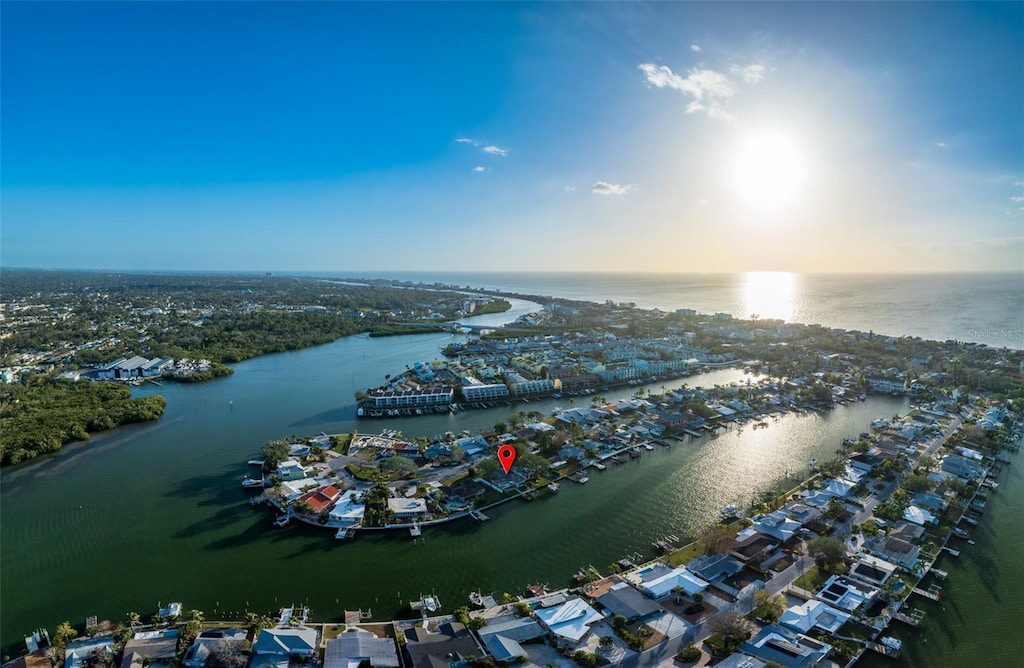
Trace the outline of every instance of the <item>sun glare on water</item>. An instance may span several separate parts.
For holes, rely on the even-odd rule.
[[[740,137],[736,145],[731,165],[732,184],[738,199],[744,207],[760,213],[781,213],[794,207],[804,194],[807,175],[805,155],[800,144],[787,133],[771,130],[763,130],[748,133]]]

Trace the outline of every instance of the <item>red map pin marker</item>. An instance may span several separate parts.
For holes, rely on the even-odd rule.
[[[502,467],[506,474],[508,474],[517,454],[516,450],[513,446],[505,444],[499,447],[497,452],[497,456]]]

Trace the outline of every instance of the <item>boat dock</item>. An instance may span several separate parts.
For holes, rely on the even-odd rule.
[[[924,616],[924,612],[916,608],[910,615],[902,612],[898,612],[893,615],[892,619],[902,622],[915,627],[919,626]]]
[[[949,554],[954,557],[958,557],[960,555],[960,551],[956,549],[951,548],[947,546],[945,546],[941,549]]]
[[[918,587],[913,589],[912,593],[920,595],[935,601],[940,601],[941,588],[937,585],[932,584],[927,591]]]
[[[935,568],[932,568],[931,571],[934,575],[940,579],[944,580],[948,577],[948,573],[946,571]]]
[[[469,514],[473,519],[480,522],[484,522],[489,521],[489,517],[481,511],[477,510],[472,510]]]

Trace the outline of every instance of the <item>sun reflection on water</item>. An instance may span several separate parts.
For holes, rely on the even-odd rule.
[[[782,319],[790,322],[794,316],[798,277],[795,273],[781,272],[748,272],[744,276],[741,288],[741,311],[737,316],[750,319],[755,316],[759,319]]]

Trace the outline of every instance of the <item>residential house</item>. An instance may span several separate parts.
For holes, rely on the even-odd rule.
[[[388,501],[388,510],[393,513],[397,519],[410,519],[422,517],[427,513],[426,501],[421,498],[390,498]]]
[[[905,384],[903,378],[898,378],[879,376],[867,377],[867,381],[871,390],[878,393],[891,394],[902,394],[905,388]]]
[[[411,668],[444,668],[460,664],[470,657],[480,656],[484,653],[464,625],[457,622],[448,622],[440,625],[433,633],[420,625],[403,629],[406,640],[405,651]]]
[[[701,555],[686,564],[686,569],[701,579],[710,583],[727,578],[743,570],[744,564],[732,557],[725,554],[719,555]]]
[[[187,668],[206,668],[211,656],[223,651],[243,651],[247,637],[247,632],[242,629],[212,629],[201,632],[186,652],[181,664]]]
[[[802,633],[808,633],[815,627],[833,635],[850,619],[850,615],[834,608],[819,600],[809,600],[800,605],[789,607],[779,619],[777,623]]]
[[[689,595],[704,591],[709,583],[698,577],[684,568],[672,568],[663,564],[656,564],[626,577],[651,597],[657,600],[673,593],[678,588]]]
[[[264,629],[260,632],[252,646],[252,652],[254,656],[275,657],[314,657],[318,647],[318,633],[315,628],[303,626],[299,627],[284,627]]]
[[[136,633],[124,644],[121,668],[142,668],[146,665],[168,665],[175,659],[177,652],[178,631],[174,629],[143,632]]]
[[[802,525],[801,522],[788,518],[785,512],[780,510],[767,514],[756,520],[750,528],[757,532],[771,537],[782,543],[787,541],[793,537]]]
[[[67,643],[65,650],[65,659],[64,664],[65,668],[82,668],[99,657],[106,655],[113,656],[114,644],[113,636],[98,636],[90,638],[84,638]]]
[[[792,668],[821,664],[831,649],[831,646],[785,627],[777,624],[766,626],[752,638],[739,646],[741,652],[766,662],[771,662]]]
[[[628,621],[645,618],[662,611],[660,606],[625,582],[614,584],[607,593],[596,599],[599,604],[613,615],[620,615]]]
[[[875,587],[882,587],[894,573],[897,569],[897,565],[882,559],[869,555],[861,555],[855,563],[851,567],[849,571],[849,575],[859,580]]]
[[[395,642],[392,638],[379,638],[372,632],[360,629],[353,632],[343,632],[337,637],[326,642],[324,655],[323,668],[397,668],[401,666]]]
[[[341,490],[333,485],[328,485],[320,489],[305,494],[300,497],[298,501],[307,503],[313,510],[313,512],[318,513],[322,512],[338,499],[341,494]]]
[[[540,622],[555,638],[559,643],[575,647],[580,645],[591,631],[592,624],[603,620],[603,616],[580,598],[575,597],[560,605],[536,610],[535,615]]]
[[[480,640],[494,659],[500,663],[520,661],[529,655],[520,643],[526,642],[543,637],[545,632],[538,622],[530,617],[518,618],[507,616],[493,618],[488,621],[487,625],[477,631]]]
[[[815,595],[817,599],[847,611],[852,612],[863,610],[872,602],[879,592],[877,588],[872,587],[844,575],[833,575],[824,584]]]

